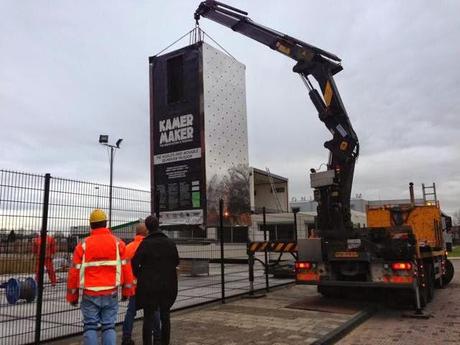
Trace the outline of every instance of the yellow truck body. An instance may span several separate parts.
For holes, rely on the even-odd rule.
[[[395,211],[401,215],[402,221],[402,225],[406,225],[411,227],[419,247],[428,246],[434,249],[442,249],[444,245],[441,222],[441,211],[438,204],[415,205],[407,204],[395,206],[393,205],[390,206],[368,207],[367,212],[367,217],[368,227],[372,228],[383,227],[391,227],[396,226],[394,217]]]

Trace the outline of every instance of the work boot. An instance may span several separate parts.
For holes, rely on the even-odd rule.
[[[121,345],[135,345],[135,343],[130,337],[128,338],[129,337],[124,337],[122,340],[122,341]]]

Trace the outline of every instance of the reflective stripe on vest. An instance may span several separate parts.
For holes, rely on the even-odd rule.
[[[126,260],[121,260],[119,252],[119,241],[115,239],[116,249],[116,260],[103,260],[97,261],[85,262],[86,246],[85,240],[82,240],[82,246],[83,252],[82,261],[80,265],[80,288],[92,291],[101,291],[106,290],[113,289],[117,287],[121,284],[121,277],[122,265],[126,263]],[[85,286],[85,271],[86,267],[99,267],[101,266],[115,266],[116,268],[115,285],[108,286],[88,287]]]

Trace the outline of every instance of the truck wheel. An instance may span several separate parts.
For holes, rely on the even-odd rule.
[[[445,275],[442,276],[444,286],[450,283],[453,278],[454,274],[454,268],[452,263],[450,260],[446,260],[445,267],[446,272]]]

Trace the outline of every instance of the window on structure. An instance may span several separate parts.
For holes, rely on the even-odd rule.
[[[272,241],[292,241],[294,238],[294,229],[293,224],[286,224],[268,224],[267,223],[266,228],[269,234],[269,240]],[[260,225],[260,230],[263,230],[263,225]]]
[[[265,227],[265,229],[268,233],[268,239],[271,240],[276,240],[276,225],[274,224],[266,224]],[[262,232],[264,229],[263,225],[261,224],[260,223],[259,228]]]
[[[277,240],[282,241],[290,241],[294,239],[294,233],[293,224],[278,224],[277,227]]]
[[[231,243],[232,237],[231,230],[233,230],[229,227],[224,227],[223,230],[223,239],[224,243]],[[219,227],[217,230],[217,234],[219,241],[221,237],[221,230]]]
[[[183,57],[184,56],[180,55],[167,60],[167,97],[168,103],[174,103],[180,101],[184,98],[184,93],[183,80],[184,82],[183,73]]]
[[[276,193],[284,193],[285,191],[285,187],[276,187],[275,190]],[[273,191],[271,188],[270,193],[273,193]]]
[[[247,243],[248,239],[248,227],[224,227],[224,231],[223,235],[224,243]],[[217,229],[217,234],[219,240],[220,238],[220,229]]]
[[[237,227],[233,228],[233,235],[232,242],[235,243],[246,243],[248,240],[248,227]]]
[[[207,236],[207,234],[206,229],[199,228],[195,228],[192,234],[194,239],[199,239],[206,238]]]

